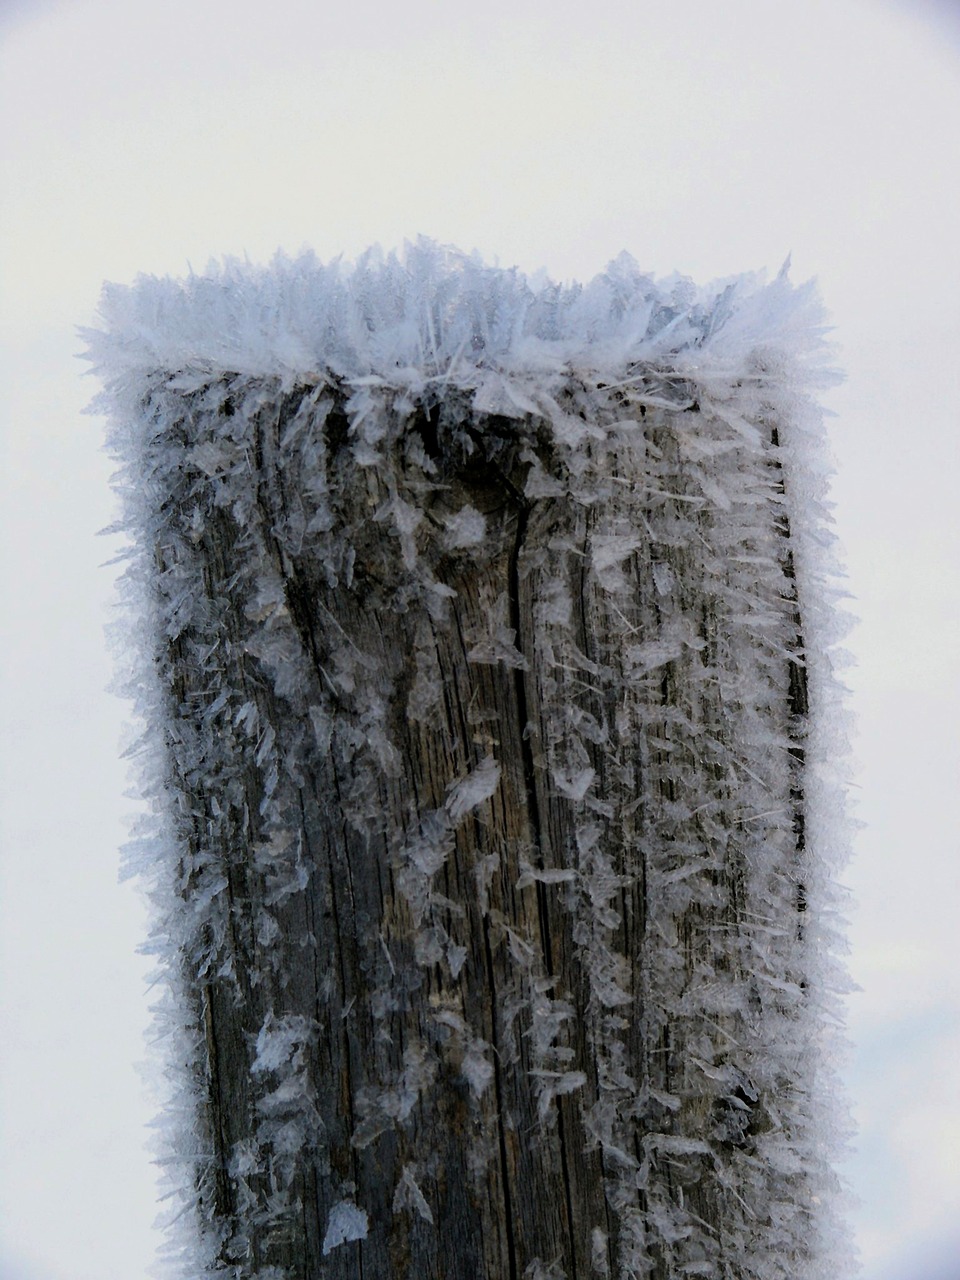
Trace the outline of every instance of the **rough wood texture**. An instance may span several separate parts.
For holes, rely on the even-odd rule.
[[[388,468],[363,454],[363,417],[347,415],[337,390],[225,377],[189,394],[158,377],[145,416],[160,425],[147,471],[163,496],[154,533],[168,644],[159,661],[170,699],[169,784],[179,803],[184,984],[194,1004],[200,1045],[200,1212],[225,1275],[296,1280],[545,1280],[684,1275],[795,1280],[812,1235],[810,1171],[791,1153],[806,1140],[804,995],[802,734],[807,695],[777,447],[769,422],[738,432],[653,374],[626,399],[570,381],[561,408],[580,437],[560,441],[543,420],[480,415],[452,393],[409,414],[386,407]],[[335,1224],[365,1216],[366,1238],[338,1243]]]

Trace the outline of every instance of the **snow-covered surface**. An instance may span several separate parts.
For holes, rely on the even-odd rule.
[[[269,826],[291,766],[259,708],[217,688],[194,727],[171,723],[156,666],[158,647],[182,634],[202,607],[202,579],[189,547],[206,514],[168,501],[195,480],[242,514],[253,481],[246,429],[263,406],[294,391],[303,398],[289,435],[309,500],[302,527],[283,534],[313,540],[331,575],[350,573],[337,494],[329,488],[321,425],[334,396],[348,419],[352,463],[386,478],[392,499],[374,515],[399,541],[404,569],[440,619],[445,592],[420,561],[420,509],[392,472],[391,451],[422,406],[458,400],[461,417],[509,419],[529,445],[526,497],[600,511],[589,562],[610,614],[630,615],[635,569],[651,540],[671,548],[650,569],[662,607],[663,626],[652,640],[623,631],[619,672],[625,713],[644,740],[646,695],[666,664],[720,686],[737,728],[731,740],[709,739],[710,724],[674,723],[678,741],[733,778],[749,902],[761,916],[744,924],[731,975],[703,973],[685,990],[667,963],[641,976],[653,1027],[676,1018],[720,1022],[745,1037],[736,1066],[725,1066],[704,1039],[701,1085],[748,1108],[762,1088],[769,1121],[754,1162],[740,1161],[729,1194],[744,1210],[727,1243],[737,1277],[837,1280],[847,1266],[830,1166],[843,1130],[834,1085],[836,994],[843,989],[835,873],[847,850],[842,798],[836,783],[844,722],[830,657],[841,631],[824,493],[827,468],[815,393],[832,383],[822,312],[812,287],[748,276],[701,289],[681,278],[656,283],[624,255],[587,286],[559,286],[420,241],[398,256],[372,253],[354,265],[278,258],[268,269],[229,263],[183,281],[142,279],[132,288],[108,287],[102,301],[103,328],[86,334],[92,365],[106,388],[96,407],[108,413],[133,554],[126,579],[135,656],[129,680],[144,726],[141,788],[155,800],[154,818],[128,849],[128,867],[153,883],[156,952],[167,982],[157,1028],[169,1043],[165,1118],[161,1134],[170,1181],[173,1273],[194,1276],[212,1271],[220,1241],[212,1224],[192,1212],[207,1153],[195,1075],[201,1045],[185,959],[198,970],[230,965],[221,917],[224,877],[215,855],[182,881],[183,836],[170,795],[171,772],[215,783],[226,723],[256,756]],[[713,1276],[709,1244],[690,1214],[650,1181],[643,1214],[635,1192],[659,1160],[709,1158],[709,1145],[690,1136],[647,1134],[643,1169],[631,1153],[639,1097],[618,1054],[619,1010],[631,1002],[629,960],[612,950],[615,890],[636,868],[612,865],[601,834],[607,814],[585,746],[604,730],[566,717],[569,690],[558,673],[555,691],[564,737],[547,750],[555,786],[577,812],[577,863],[555,870],[557,889],[576,882],[601,1078],[590,1131],[614,1167],[607,1190],[619,1219],[624,1276],[642,1273],[648,1241],[692,1241],[686,1272]],[[712,909],[710,840],[725,840],[716,800],[693,765],[646,870],[664,939],[691,902]],[[313,1134],[303,1066],[313,1029],[284,1013],[263,1024],[252,1052],[251,1071],[265,1080],[263,1143],[288,1142],[290,1161]],[[407,850],[411,903],[429,926],[430,879],[444,860],[447,831],[495,792],[501,771],[491,756],[465,778],[451,779],[446,808]],[[296,698],[298,661],[284,646],[281,586],[249,561],[250,641],[281,697]],[[783,594],[797,584],[812,715],[802,730],[804,846],[798,856],[791,794],[797,740],[787,736],[786,667],[798,661],[795,607]],[[558,1096],[583,1090],[587,1076],[551,1066],[565,1011],[549,998],[530,1010],[542,1115]],[[561,672],[571,625],[560,552],[556,578],[543,587],[536,661]],[[276,820],[272,841],[256,851],[278,902],[305,889],[307,874]],[[707,579],[729,633],[711,639],[720,654],[707,661],[679,601]],[[413,1062],[388,1099],[389,1123],[403,1121],[433,1080],[428,1063]],[[503,616],[469,653],[471,662],[525,666]],[[479,1099],[493,1077],[488,1048],[468,1026],[458,1026],[469,1089]],[[364,1208],[343,1200],[332,1210],[323,1252],[367,1234]],[[482,516],[467,508],[445,530],[449,547],[471,548],[484,540]],[[387,769],[392,751],[378,706],[368,706],[366,751]],[[430,1207],[407,1169],[394,1201],[429,1221]],[[676,459],[647,448],[640,411],[666,427]],[[777,1244],[759,1261],[749,1222],[759,1209]],[[545,428],[563,467],[546,470],[531,442]],[[309,708],[317,747],[334,732],[322,706]],[[656,781],[657,751],[681,749],[651,737],[642,769]],[[791,925],[800,882],[806,903],[802,931]],[[713,542],[701,551],[697,521],[706,512]],[[784,528],[789,528],[790,582],[784,572]],[[347,688],[350,659],[331,677]],[[655,1100],[668,1113],[679,1104],[667,1094]],[[788,525],[770,521],[778,502]]]

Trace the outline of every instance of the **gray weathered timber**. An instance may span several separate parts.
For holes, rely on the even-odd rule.
[[[370,464],[336,387],[224,376],[188,393],[158,375],[144,413],[159,424],[150,472],[161,498],[155,530],[159,589],[171,624],[158,659],[170,706],[169,774],[183,848],[179,895],[197,930],[184,950],[184,979],[202,1035],[200,1201],[224,1274],[314,1280],[493,1280],[692,1275],[792,1280],[805,1251],[812,1205],[804,1167],[788,1155],[803,1136],[804,1021],[802,745],[805,681],[777,443],[767,422],[747,437],[653,376],[622,399],[570,380],[562,409],[595,435],[568,449],[535,417],[484,417],[452,393],[403,414],[384,404],[386,466]],[[331,1228],[344,1214],[367,1234],[340,1243]]]

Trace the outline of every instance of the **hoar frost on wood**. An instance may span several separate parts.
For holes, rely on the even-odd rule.
[[[836,1279],[846,1267],[830,1160],[838,1144],[832,1061],[839,972],[835,870],[845,842],[837,768],[840,714],[829,654],[837,636],[821,419],[810,395],[828,383],[820,308],[810,287],[746,277],[701,291],[682,278],[657,285],[624,255],[588,286],[557,287],[421,242],[402,255],[324,266],[309,257],[105,290],[102,330],[88,333],[132,542],[125,582],[138,657],[131,680],[144,724],[142,784],[155,816],[131,847],[130,865],[149,880],[166,997],[158,1012],[170,1083],[162,1150],[169,1184],[172,1274],[265,1280],[367,1277]]]

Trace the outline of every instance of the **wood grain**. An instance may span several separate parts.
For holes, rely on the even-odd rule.
[[[629,408],[643,439],[597,462],[597,499],[574,498],[564,456],[537,421],[478,420],[462,407],[424,407],[404,423],[391,470],[357,462],[357,431],[335,394],[256,388],[260,409],[241,413],[239,379],[190,402],[180,417],[185,451],[210,438],[237,450],[231,474],[186,469],[173,487],[156,559],[167,604],[186,580],[203,585],[159,657],[171,704],[170,776],[184,848],[180,897],[202,922],[183,963],[202,1041],[200,1207],[217,1225],[224,1274],[312,1280],[586,1280],[597,1277],[752,1276],[731,1259],[776,1249],[775,1188],[757,1143],[785,1123],[773,1099],[788,1070],[770,1051],[802,1008],[802,722],[807,710],[799,620],[768,435],[751,457],[753,486],[733,517],[706,501],[682,442],[692,429],[724,433],[692,409]],[[368,1215],[367,1238],[323,1249],[330,1212],[345,1200]],[[446,530],[465,506],[485,517],[482,541],[458,548]],[[306,439],[323,440],[324,496],[334,527],[310,527],[322,504]],[[530,496],[531,458],[568,491]],[[603,570],[603,540],[632,535],[631,550]],[[499,770],[488,797],[470,805],[462,788]],[[755,979],[761,929],[773,981],[769,990]],[[759,685],[768,704],[760,730],[745,690]],[[785,1221],[806,1212],[799,1172],[795,1205],[778,1210]],[[276,1067],[270,1067],[270,1029],[284,1028]],[[419,520],[404,536],[398,494]]]

